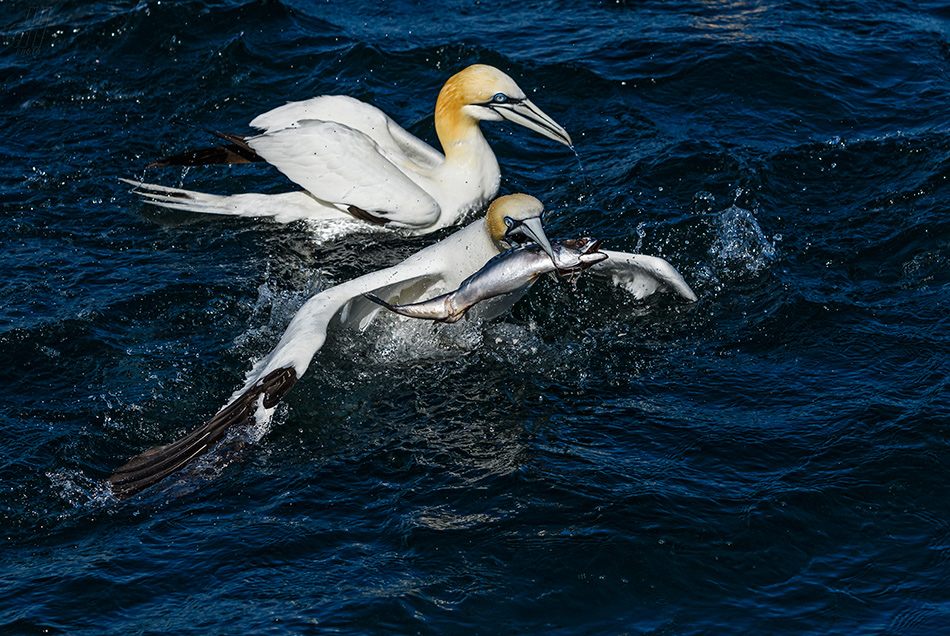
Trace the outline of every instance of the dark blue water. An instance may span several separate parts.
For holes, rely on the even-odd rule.
[[[950,633],[950,361],[950,9],[940,2],[596,1],[321,3],[264,1],[20,2],[0,3],[0,542],[0,632],[7,634],[930,634]],[[591,278],[571,286],[544,281],[501,322],[332,337],[258,444],[239,456],[221,456],[176,483],[118,504],[101,482],[131,455],[181,435],[214,413],[277,339],[298,306],[314,291],[386,265],[435,239],[379,234],[320,238],[306,226],[158,211],[142,204],[117,178],[140,178],[212,192],[287,190],[283,176],[258,166],[157,172],[143,169],[148,160],[207,142],[205,127],[243,132],[254,114],[320,93],[347,93],[383,108],[415,133],[435,143],[431,114],[438,88],[450,74],[476,61],[496,65],[515,77],[537,104],[571,132],[579,155],[508,124],[484,128],[502,163],[504,192],[527,191],[546,202],[551,237],[593,233],[613,249],[638,250],[670,259],[701,297],[693,306],[664,295],[639,303]]]

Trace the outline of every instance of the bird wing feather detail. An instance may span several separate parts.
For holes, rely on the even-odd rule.
[[[409,267],[392,267],[357,278],[319,293],[306,302],[294,316],[274,350],[255,365],[247,375],[245,383],[214,416],[185,436],[169,444],[153,447],[134,457],[117,469],[108,480],[114,495],[120,499],[126,499],[174,474],[214,448],[232,433],[269,420],[274,409],[301,377],[325,342],[329,326],[335,317],[346,314],[341,320],[354,327],[365,328],[380,308],[365,299],[362,294],[372,292],[389,297],[411,287],[425,289],[438,280],[423,261],[410,259]]]
[[[664,259],[647,255],[601,250],[601,253],[608,255],[607,260],[597,263],[591,268],[592,272],[610,276],[614,284],[623,288],[638,299],[643,299],[663,287],[667,287],[687,300],[694,302],[698,299],[696,295],[676,269]]]
[[[307,120],[297,123],[295,127],[266,133],[248,139],[248,145],[289,178],[318,199],[335,205],[346,212],[351,206],[398,227],[419,228],[436,223],[440,213],[439,203],[393,162],[392,156],[364,133],[337,122]]]
[[[363,133],[387,152],[403,155],[418,170],[432,169],[442,164],[446,158],[439,151],[404,129],[380,109],[352,97],[343,95],[324,95],[305,100],[289,103],[256,117],[250,124],[254,128],[271,133],[295,126],[305,120],[319,120],[339,123]]]

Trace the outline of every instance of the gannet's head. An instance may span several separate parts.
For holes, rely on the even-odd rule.
[[[545,234],[542,221],[543,205],[537,198],[526,194],[511,194],[494,199],[486,214],[486,224],[494,241],[505,244],[520,244],[530,240],[538,244],[551,258],[555,259],[551,245]]]
[[[462,114],[475,121],[497,121],[508,120],[522,125],[558,142],[572,146],[570,136],[563,128],[531,102],[517,84],[508,75],[489,65],[477,64],[468,67],[451,77],[442,88],[436,106],[436,122],[438,127],[440,121],[452,121]]]

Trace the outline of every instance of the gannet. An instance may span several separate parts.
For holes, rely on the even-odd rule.
[[[439,93],[435,108],[435,129],[445,155],[411,134],[377,108],[348,96],[328,95],[286,104],[254,118],[249,125],[263,132],[252,136],[214,133],[228,143],[154,161],[149,166],[229,164],[267,161],[304,190],[272,195],[253,193],[220,196],[128,180],[149,203],[168,208],[207,213],[273,218],[281,223],[301,219],[355,219],[423,235],[455,224],[471,212],[483,210],[496,195],[500,182],[500,165],[480,129],[479,121],[512,121],[568,146],[573,145],[567,132],[529,100],[512,78],[492,66],[473,64],[449,78]]]
[[[574,276],[597,263],[607,259],[607,255],[598,252],[600,241],[585,237],[578,239],[563,240],[552,243],[553,257],[536,244],[526,244],[508,250],[491,259],[479,270],[464,280],[458,289],[424,301],[401,305],[393,305],[372,294],[365,294],[367,298],[397,314],[408,317],[453,323],[461,319],[471,307],[486,300],[513,293],[519,293],[544,274],[556,272],[563,276]]]
[[[422,249],[396,265],[358,277],[320,292],[303,304],[292,319],[275,348],[251,368],[243,385],[213,417],[188,435],[170,444],[149,449],[118,468],[108,480],[116,498],[127,498],[175,473],[209,450],[231,431],[268,422],[276,406],[306,371],[325,342],[331,323],[362,330],[367,328],[382,308],[364,296],[371,293],[392,305],[411,303],[455,289],[497,255],[517,244],[538,237],[543,207],[539,200],[526,194],[513,194],[498,198],[490,205],[484,220],[477,220],[439,242]],[[609,258],[591,268],[611,277],[640,299],[666,286],[691,302],[697,297],[677,271],[662,258],[604,251]],[[503,313],[526,292],[534,280],[528,280],[523,288],[480,304],[474,309],[483,320]]]

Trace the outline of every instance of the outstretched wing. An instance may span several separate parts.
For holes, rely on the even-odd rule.
[[[642,299],[665,287],[674,291],[682,297],[692,302],[698,300],[696,295],[676,269],[662,258],[638,254],[601,250],[608,258],[592,267],[591,272],[611,277],[614,284],[623,288],[637,298]]]
[[[436,222],[441,212],[437,201],[408,176],[409,169],[400,166],[399,156],[382,148],[377,142],[362,132],[338,122],[305,119],[291,127],[248,138],[247,143],[256,153],[314,196],[356,216],[411,229],[425,227]]]
[[[410,259],[397,266],[371,273],[321,292],[306,302],[293,318],[275,349],[249,372],[244,386],[233,394],[225,406],[209,420],[186,436],[170,444],[151,448],[122,465],[108,480],[116,497],[123,500],[159,482],[178,471],[225,439],[229,432],[269,421],[275,407],[307,369],[313,358],[325,342],[329,325],[336,318],[349,325],[365,329],[380,307],[363,298],[363,294],[370,293],[389,298],[405,295],[418,296],[440,280],[425,259]]]

